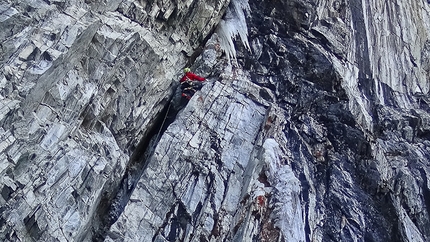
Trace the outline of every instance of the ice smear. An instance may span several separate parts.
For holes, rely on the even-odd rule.
[[[300,201],[300,195],[301,191],[300,182],[295,176],[290,165],[286,164],[282,164],[280,159],[281,151],[277,142],[273,139],[266,139],[263,145],[264,151],[263,158],[268,168],[267,175],[269,183],[273,186],[273,201],[275,202],[272,216],[274,217],[276,227],[280,228],[287,242],[288,241],[301,242],[306,241],[305,236],[303,213]]]
[[[248,33],[245,14],[249,14],[250,8],[247,0],[232,0],[223,18],[218,25],[216,32],[220,40],[220,44],[221,48],[226,54],[229,61],[231,57],[236,60],[236,52],[234,44],[233,39],[238,35],[246,48],[250,49],[248,41]]]

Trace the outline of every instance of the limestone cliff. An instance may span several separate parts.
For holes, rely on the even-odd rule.
[[[49,0],[3,1],[0,6],[0,240],[5,241],[430,241],[430,110],[429,83],[430,61],[430,6],[427,1],[337,0],[215,1]],[[179,107],[178,82],[186,65],[207,78],[205,85],[184,107]]]

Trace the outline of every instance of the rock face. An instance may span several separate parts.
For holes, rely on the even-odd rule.
[[[0,3],[0,208],[0,240],[5,241],[430,241],[430,99],[429,95],[430,47],[430,6],[427,1],[331,0],[248,1],[244,0],[220,1],[95,1],[29,0],[16,2],[7,0]],[[178,108],[177,82],[185,65],[207,78],[206,83],[183,108]],[[227,44],[238,33],[234,48]]]

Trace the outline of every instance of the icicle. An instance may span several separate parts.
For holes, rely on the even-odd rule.
[[[306,241],[305,234],[305,225],[300,197],[301,195],[301,189],[300,182],[294,173],[290,165],[281,163],[282,152],[276,140],[269,138],[264,141],[263,146],[264,151],[263,156],[264,161],[268,168],[267,175],[269,183],[273,186],[272,198],[276,202],[273,207],[273,211],[271,215],[275,222],[275,226],[280,229],[286,241],[290,241],[299,242]]]
[[[232,0],[226,12],[224,18],[220,22],[218,26],[216,31],[219,37],[221,49],[226,53],[228,59],[230,60],[230,56],[234,58],[232,59],[236,59],[236,52],[234,44],[233,39],[238,35],[246,48],[250,49],[248,41],[248,34],[245,14],[249,14],[250,8],[247,0]]]

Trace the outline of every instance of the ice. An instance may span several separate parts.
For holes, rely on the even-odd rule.
[[[220,40],[220,44],[221,48],[226,54],[229,61],[231,57],[236,60],[236,52],[234,44],[233,39],[238,35],[246,48],[250,49],[248,41],[248,33],[246,21],[246,14],[248,14],[250,10],[248,0],[232,0],[223,18],[220,22],[217,28],[216,32]]]
[[[281,151],[278,143],[273,139],[268,138],[263,144],[264,152],[263,157],[268,167],[267,175],[269,182],[273,187],[273,199],[277,201],[274,205],[273,216],[275,220],[275,224],[282,232],[287,241],[301,242],[305,241],[305,226],[303,213],[300,198],[301,189],[299,180],[295,176],[290,165],[286,164],[282,164],[280,157],[282,151]]]

